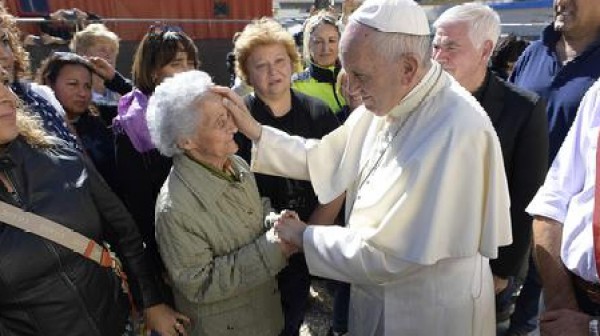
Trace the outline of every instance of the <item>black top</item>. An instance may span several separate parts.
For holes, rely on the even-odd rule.
[[[88,110],[75,121],[72,123],[83,146],[86,153],[89,157],[100,174],[115,193],[120,196],[119,185],[117,181],[117,177],[115,155],[115,148],[113,132],[105,123],[101,117],[93,114]]]
[[[119,95],[123,95],[133,90],[133,86],[130,80],[122,76],[119,72],[115,72],[115,76],[110,80],[104,82],[105,87],[110,91],[118,93]],[[94,104],[98,110],[99,113],[103,121],[106,125],[112,125],[113,119],[118,115],[118,109],[116,104],[104,104],[99,102],[95,102]]]
[[[171,158],[163,156],[155,149],[142,153],[138,152],[133,146],[128,136],[123,133],[117,133],[115,145],[116,157],[116,166],[118,174],[118,181],[122,199],[135,221],[146,245],[148,253],[156,266],[163,270],[165,270],[159,255],[155,238],[155,202],[161,188],[169,173],[172,163]]]
[[[133,85],[130,80],[126,78],[121,74],[115,70],[115,74],[113,79],[104,82],[105,87],[114,92],[116,92],[121,95],[128,93],[133,90]]]
[[[306,138],[319,139],[338,127],[340,123],[324,102],[296,91],[292,89],[292,108],[285,116],[275,117],[268,106],[259,98],[254,95],[249,95],[245,98],[245,102],[252,115],[259,123],[277,128],[293,135],[298,135]],[[302,220],[306,221],[318,203],[315,193],[310,182],[255,173],[260,196],[269,198],[273,207],[277,212],[287,208],[296,211]],[[252,142],[241,134],[236,134],[236,141],[239,146],[238,155],[250,162]]]
[[[498,136],[503,156],[511,203],[511,214],[513,243],[508,246],[500,247],[498,258],[490,262],[493,274],[502,277],[517,276],[524,262],[531,245],[532,233],[532,218],[524,210],[544,181],[548,165],[548,135],[545,102],[534,93],[521,89],[510,83],[505,82],[488,71],[483,84],[474,95],[488,114]]]
[[[150,256],[157,267],[164,271],[163,264],[158,252],[155,237],[155,202],[162,186],[167,177],[172,165],[172,160],[160,154],[156,148],[142,154],[136,150],[128,137],[125,133],[116,133],[115,138],[116,166],[118,174],[118,180],[121,197],[137,224]],[[105,82],[106,88],[123,95],[133,90],[131,81],[122,76],[119,72],[115,72],[113,79]]]
[[[60,245],[0,222],[0,335],[39,336],[85,335],[100,336],[122,336],[129,311],[127,299],[121,289],[120,281],[110,268],[103,267]],[[4,163],[1,167],[16,190],[16,197],[7,192],[2,184],[0,191],[1,200],[61,224],[98,242],[109,241],[120,251],[120,259],[127,265],[129,282],[140,288],[142,295],[136,299],[146,307],[162,302],[155,271],[148,264],[139,233],[131,217],[123,205],[79,152],[65,145],[61,145],[48,149],[33,148],[22,139],[17,137],[0,157],[0,161]]]

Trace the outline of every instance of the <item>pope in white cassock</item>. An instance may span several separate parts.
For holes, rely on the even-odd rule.
[[[496,134],[486,114],[473,97],[430,59],[430,29],[424,12],[413,0],[368,0],[351,16],[340,43],[342,63],[349,77],[351,92],[359,92],[364,104],[351,114],[346,123],[319,141],[290,136],[276,129],[260,125],[251,118],[240,98],[226,88],[217,88],[239,129],[255,142],[252,165],[253,171],[311,181],[321,203],[328,203],[346,191],[346,227],[307,225],[295,219],[282,219],[275,225],[280,237],[304,250],[310,272],[315,275],[351,283],[350,335],[362,336],[375,335],[479,336],[496,335],[493,282],[488,259],[497,257],[497,247],[511,243],[509,201],[501,151]]]

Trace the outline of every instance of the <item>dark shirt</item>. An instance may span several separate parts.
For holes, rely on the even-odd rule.
[[[104,122],[100,116],[93,115],[90,111],[87,111],[76,120],[72,124],[76,131],[87,154],[100,174],[115,193],[120,196],[119,183],[117,183],[114,137],[112,131]]]
[[[489,70],[481,87],[473,94],[480,103],[490,118],[500,142],[508,185],[511,204],[511,222],[513,241],[509,246],[503,246],[499,248],[498,258],[490,261],[493,274],[502,277],[517,276],[525,262],[531,245],[532,229],[532,219],[525,211],[526,207],[544,181],[548,165],[548,135],[544,101],[535,94],[519,88],[497,77]]]
[[[126,296],[122,291],[120,282],[112,270],[99,265],[70,250],[50,241],[0,222],[0,335],[42,335],[46,336],[71,335],[118,336],[123,335],[126,319],[129,312]],[[60,141],[51,148],[32,147],[20,136],[8,145],[0,156],[0,163],[10,161],[11,165],[3,164],[1,168],[14,187],[17,197],[9,194],[5,188],[0,188],[0,199],[23,209],[56,222],[97,242],[108,241],[121,252],[119,256],[128,270],[128,283],[142,289],[135,297],[140,310],[163,302],[157,283],[157,273],[148,265],[140,236],[130,216],[122,204],[78,151]]]
[[[107,89],[120,95],[124,95],[128,93],[133,90],[133,86],[130,80],[122,76],[119,72],[115,72],[115,76],[111,80],[103,82]],[[114,119],[118,113],[118,109],[116,104],[109,104],[101,102],[96,101],[95,105],[97,108],[102,119],[106,125],[112,125]]]
[[[540,40],[535,41],[526,49],[517,62],[510,78],[511,82],[524,89],[535,92],[547,102],[547,115],[549,131],[549,163],[551,164],[563,141],[575,117],[578,107],[583,96],[588,89],[600,76],[600,38],[595,41],[571,61],[563,65],[557,54],[556,45],[560,38],[560,33],[555,31],[551,23],[543,32]]]
[[[246,96],[245,102],[252,115],[259,123],[277,128],[293,135],[297,135],[307,138],[319,139],[338,127],[339,123],[335,116],[324,102],[316,98],[311,97],[291,89],[291,110],[283,116],[276,117],[265,103],[253,94]],[[285,319],[284,329],[281,336],[297,335],[301,325],[307,305],[310,282],[309,273],[303,254],[299,253],[292,256],[289,260],[289,264],[278,275],[278,282],[281,293],[282,306]],[[278,212],[285,209],[295,210],[303,221],[307,220],[319,203],[310,182],[275,176],[264,175],[256,173],[255,176],[260,195],[270,199],[272,207]],[[252,142],[243,135],[239,134],[235,137],[239,147],[238,155],[250,163]]]
[[[158,252],[155,236],[155,203],[160,190],[167,177],[172,165],[172,159],[161,155],[156,148],[143,153],[137,152],[126,133],[116,133],[115,147],[116,159],[116,165],[118,173],[118,180],[123,201],[134,219],[142,236],[149,256],[157,267],[164,271],[164,266]]]
[[[133,85],[130,80],[126,78],[121,74],[115,70],[115,74],[113,79],[104,82],[105,87],[114,92],[116,92],[121,95],[124,95],[128,93],[133,90]]]
[[[285,116],[275,117],[268,106],[259,98],[254,95],[248,95],[245,100],[247,106],[253,116],[259,123],[277,128],[293,135],[297,135],[307,138],[319,139],[339,126],[339,122],[324,102],[296,91],[292,89],[292,108]],[[255,173],[260,195],[269,198],[273,207],[277,212],[287,208],[296,211],[302,220],[307,220],[318,203],[315,193],[310,182]],[[239,146],[238,155],[250,163],[252,142],[239,133],[235,138]]]

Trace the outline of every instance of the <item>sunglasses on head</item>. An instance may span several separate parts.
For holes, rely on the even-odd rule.
[[[51,55],[55,58],[60,60],[67,61],[81,61],[87,63],[88,61],[83,57],[75,53],[70,52],[54,51]]]
[[[182,28],[178,26],[174,26],[158,23],[160,24],[154,24],[150,26],[149,25],[148,33],[151,35],[158,35],[169,32],[174,32],[178,33],[183,32]]]

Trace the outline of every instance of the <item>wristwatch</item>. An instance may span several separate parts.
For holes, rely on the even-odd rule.
[[[589,336],[600,336],[599,325],[599,318],[595,316],[592,316],[589,322]]]

